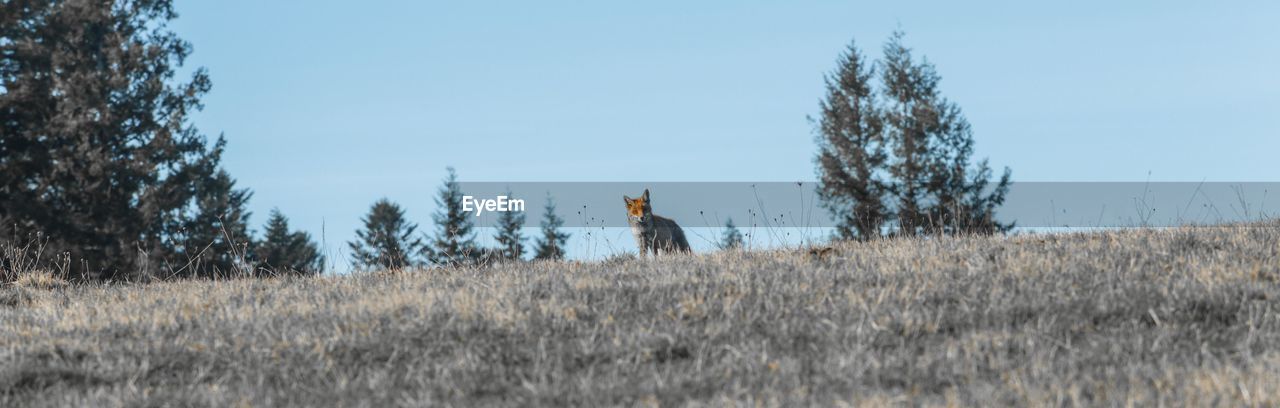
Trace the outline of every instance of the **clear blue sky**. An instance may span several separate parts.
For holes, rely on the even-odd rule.
[[[425,229],[434,208],[432,197],[448,164],[469,181],[789,181],[814,179],[812,132],[806,116],[816,114],[823,74],[833,68],[837,54],[853,39],[872,58],[892,30],[902,27],[912,48],[938,66],[944,94],[962,106],[976,133],[978,156],[1014,170],[1015,181],[1127,181],[1151,179],[1177,181],[1277,181],[1280,124],[1280,2],[1099,1],[1046,4],[1042,2],[807,2],[490,2],[200,1],[180,0],[174,30],[195,45],[187,66],[206,66],[215,84],[194,122],[211,137],[223,132],[230,143],[223,161],[242,186],[253,189],[254,224],[261,224],[271,207],[279,207],[299,226],[319,237],[323,218],[330,251],[343,247],[372,201],[385,196],[401,203]]]

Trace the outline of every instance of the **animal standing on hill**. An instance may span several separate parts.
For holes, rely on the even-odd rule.
[[[649,192],[647,188],[642,196],[634,199],[624,195],[628,213],[628,221],[638,245],[641,257],[650,252],[656,255],[660,253],[682,252],[687,253],[692,251],[682,230],[674,220],[653,214]]]

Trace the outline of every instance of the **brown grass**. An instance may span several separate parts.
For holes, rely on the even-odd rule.
[[[46,270],[37,270],[19,274],[11,284],[16,286],[34,289],[50,290],[63,288],[69,285],[68,281]]]
[[[106,286],[25,284],[0,286],[0,405],[216,405],[380,406],[393,405],[980,405],[1187,405],[1276,406],[1280,398],[1280,225],[1229,227],[849,243],[816,257],[807,251],[737,252],[593,263],[533,263],[480,269],[262,280],[198,281]]]

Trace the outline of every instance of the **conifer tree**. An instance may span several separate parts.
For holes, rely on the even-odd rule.
[[[436,227],[436,233],[431,245],[429,259],[430,263],[442,266],[467,265],[476,263],[483,255],[475,242],[473,222],[462,208],[463,193],[457,180],[456,171],[451,167],[447,167],[448,174],[436,197],[437,211],[433,217]]]
[[[287,218],[277,209],[273,209],[266,224],[263,238],[257,245],[254,251],[254,256],[259,264],[259,268],[265,269],[272,274],[289,274],[310,275],[322,272],[323,259],[317,246],[311,239],[309,234],[303,231],[290,231]]]
[[[541,260],[559,260],[565,258],[565,247],[570,235],[561,231],[560,228],[563,224],[563,219],[556,214],[556,209],[554,201],[548,193],[543,218],[540,224],[541,228],[541,236],[536,239],[534,259]]]
[[[406,220],[404,211],[396,204],[385,198],[376,202],[372,207],[369,214],[362,219],[364,227],[356,232],[358,240],[348,243],[352,253],[354,267],[362,269],[391,269],[411,267],[418,264],[417,256],[423,252],[424,245],[421,239],[415,236],[417,225]]]
[[[0,227],[2,239],[39,234],[48,238],[44,254],[69,254],[73,279],[131,279],[143,276],[200,276],[209,271],[234,269],[232,248],[241,247],[246,236],[239,227],[248,213],[242,209],[250,194],[233,188],[230,178],[219,170],[221,137],[210,147],[207,139],[189,122],[190,115],[201,108],[200,100],[212,87],[205,69],[193,69],[186,82],[174,81],[192,47],[170,30],[169,22],[177,17],[171,0],[138,0],[126,2],[42,1],[5,2],[0,15]]]
[[[929,63],[917,64],[912,57],[911,50],[902,43],[904,32],[894,32],[884,47],[883,69],[881,77],[885,99],[885,130],[892,154],[888,169],[893,178],[893,197],[898,224],[895,231],[898,235],[915,236],[927,223],[927,192],[931,159],[931,143],[938,139],[940,104],[946,102],[939,99],[937,87],[940,78]]]
[[[879,63],[879,93],[870,85],[875,70],[868,68],[853,46],[841,57],[840,68],[826,79],[828,95],[821,105],[823,114],[817,127],[819,152],[817,160],[822,203],[837,217],[837,234],[846,239],[873,239],[886,230],[896,235],[979,233],[1003,232],[1012,227],[995,220],[995,210],[1003,201],[1011,182],[1009,168],[993,186],[992,173],[985,159],[972,165],[973,133],[959,107],[942,96],[939,88],[940,76],[927,60],[917,61],[903,42],[904,34],[896,31],[883,47],[884,57]]]
[[[948,105],[941,119],[943,138],[931,159],[930,180],[928,190],[934,199],[927,211],[927,218],[930,222],[924,226],[928,232],[946,234],[970,233],[987,234],[1007,231],[1013,227],[1013,223],[1005,224],[995,219],[995,209],[1002,203],[1011,183],[1011,172],[1007,167],[995,184],[991,184],[992,172],[986,159],[979,161],[976,165],[970,163],[973,147],[972,130],[956,105]]]
[[[988,233],[1005,231],[1012,226],[1001,224],[994,219],[994,209],[1002,202],[1010,184],[1011,171],[1006,168],[1001,178],[993,188],[988,187],[991,171],[985,159],[973,167],[970,162],[974,143],[971,128],[959,107],[942,96],[938,86],[941,78],[928,60],[917,61],[903,42],[904,33],[898,30],[885,45],[882,80],[888,105],[885,109],[885,131],[893,153],[888,171],[894,176],[893,191],[898,223],[896,231],[899,235],[973,233]]]
[[[525,215],[523,211],[507,211],[499,213],[497,224],[497,234],[494,239],[498,244],[499,255],[502,259],[509,260],[522,260],[525,250],[524,242],[526,239],[522,233],[525,220]],[[505,194],[509,197],[513,194],[509,191]]]
[[[185,261],[185,267],[168,272],[167,277],[201,277],[206,278],[251,276],[253,272],[248,255],[254,244],[249,225],[250,212],[246,208],[252,192],[234,187],[235,181],[224,171],[218,170],[214,177],[198,181],[194,186],[196,210],[188,219],[184,220],[182,228],[171,236],[179,239],[172,244],[176,260]]]
[[[890,187],[884,179],[887,156],[881,116],[872,84],[874,69],[863,57],[852,42],[839,58],[838,68],[824,79],[827,93],[820,106],[822,114],[817,123],[817,141],[819,152],[816,160],[820,180],[818,194],[824,205],[838,221],[836,233],[842,239],[873,239],[881,236],[881,229],[891,215],[884,201]]]
[[[723,233],[721,241],[718,245],[719,248],[723,250],[738,249],[742,248],[744,242],[742,234],[736,227],[731,218],[726,221],[725,229]]]

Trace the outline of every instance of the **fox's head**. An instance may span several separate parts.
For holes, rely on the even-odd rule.
[[[626,204],[628,215],[628,219],[636,222],[645,223],[651,219],[652,212],[650,198],[648,189],[646,189],[641,197],[633,198],[624,195],[624,201]]]

